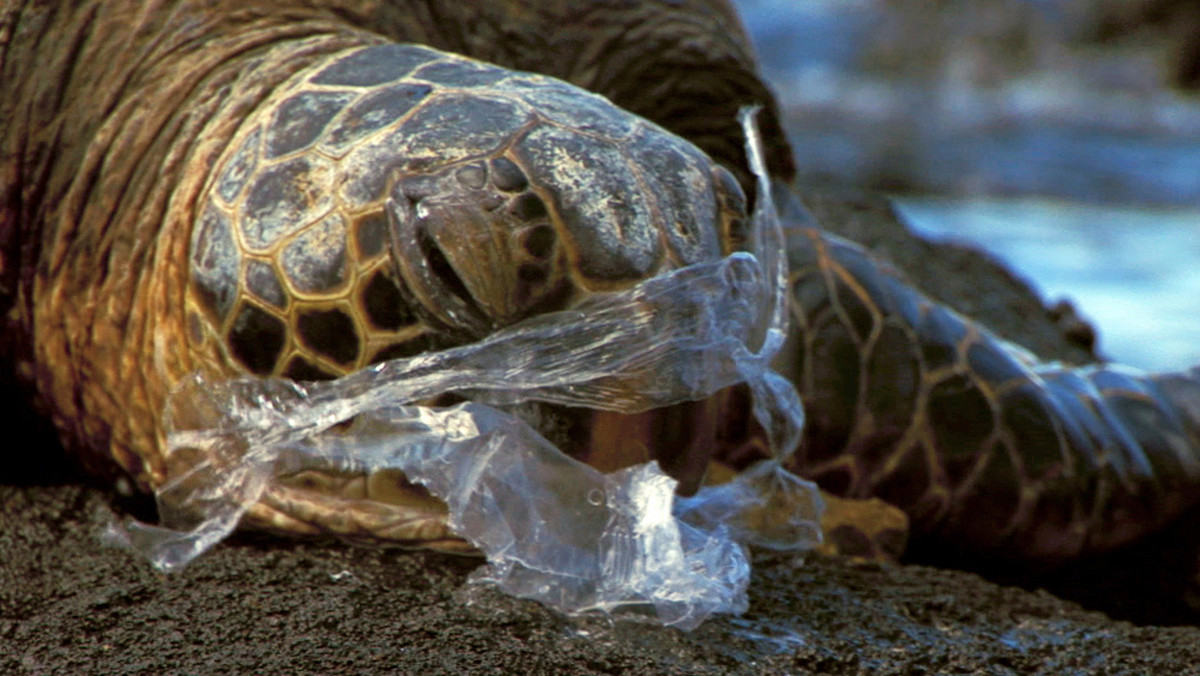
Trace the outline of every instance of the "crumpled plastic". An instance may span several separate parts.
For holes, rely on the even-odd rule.
[[[653,277],[623,292],[596,296],[570,310],[536,316],[462,347],[382,363],[334,381],[303,384],[280,379],[241,378],[213,383],[198,375],[184,380],[170,396],[165,413],[168,456],[191,467],[157,490],[161,526],[129,521],[110,530],[109,538],[142,553],[160,570],[178,569],[227,536],[275,479],[308,469],[335,469],[351,473],[398,469],[448,504],[450,527],[484,553],[489,563],[472,576],[519,597],[534,599],[565,612],[634,610],[664,624],[691,630],[714,612],[739,613],[746,609],[750,568],[745,545],[800,550],[819,544],[822,502],[815,486],[785,471],[781,464],[798,443],[804,412],[792,384],[769,368],[787,333],[786,259],[751,112],[742,113],[750,154],[759,181],[752,250]],[[703,487],[689,499],[675,496],[675,481],[650,462],[606,475],[566,455],[505,407],[532,401],[633,413],[706,397],[737,383],[747,383],[755,397],[753,409],[776,454],[723,485]],[[449,408],[412,404],[452,390],[468,400]]]

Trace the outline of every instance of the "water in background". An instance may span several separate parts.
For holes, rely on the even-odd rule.
[[[1049,300],[1069,297],[1081,313],[1099,329],[1101,354],[1116,361],[1149,370],[1169,370],[1200,364],[1200,218],[1200,210],[1132,208],[1087,205],[1042,199],[900,199],[897,207],[916,231],[931,238],[965,241],[992,252],[1029,281]]]
[[[929,34],[927,42],[944,41],[953,45],[941,51],[915,47],[912,58],[929,62],[909,72],[868,67],[865,52],[887,44],[879,35],[890,32],[901,65],[914,42],[871,0],[738,0],[767,75],[778,93],[803,179],[903,191],[899,208],[918,233],[966,241],[992,252],[1052,300],[1067,296],[1099,329],[1101,354],[1118,362],[1154,370],[1200,365],[1200,98],[1149,85],[1142,57],[1071,57],[1070,48],[1032,42],[1027,50],[1045,57],[1032,68],[1004,63],[982,38]],[[1062,0],[1029,1],[1037,22]]]

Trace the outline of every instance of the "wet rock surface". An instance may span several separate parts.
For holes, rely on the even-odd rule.
[[[113,490],[89,485],[61,467],[62,457],[48,445],[20,448],[23,460],[0,474],[0,673],[61,674],[104,673],[440,673],[613,674],[1188,673],[1200,660],[1200,627],[1135,626],[1039,591],[1002,586],[970,573],[920,566],[859,565],[839,560],[758,556],[747,615],[714,619],[690,634],[629,621],[565,618],[535,604],[464,584],[479,560],[426,553],[363,549],[336,542],[294,541],[252,534],[235,536],[176,575],[164,576],[122,551],[101,547],[99,537],[112,509],[148,519],[152,512],[144,500],[119,498]],[[1053,312],[987,255],[919,241],[891,218],[885,204],[868,195],[808,193],[804,201],[827,227],[868,243],[906,270],[915,283],[966,311],[985,318],[994,330],[1032,345],[1045,356],[1085,362],[1089,352],[1065,338]],[[1159,576],[1163,561],[1144,549],[1109,563],[1109,577],[1091,582],[1075,574],[1059,575],[1102,598]],[[1183,528],[1157,538],[1179,547]]]

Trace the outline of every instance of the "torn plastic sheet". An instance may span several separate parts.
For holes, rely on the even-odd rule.
[[[758,256],[743,252],[651,278],[623,292],[595,296],[571,310],[536,316],[465,346],[382,363],[334,381],[304,384],[278,379],[243,378],[212,383],[197,375],[184,380],[169,399],[165,415],[170,463],[191,466],[158,490],[161,527],[129,522],[113,535],[166,571],[181,567],[228,535],[276,479],[308,469],[331,469],[354,474],[397,469],[448,504],[450,528],[484,552],[489,564],[474,575],[516,596],[535,599],[568,613],[636,607],[665,624],[691,629],[715,612],[743,612],[750,570],[743,544],[805,550],[818,543],[821,502],[817,488],[782,469],[781,462],[797,445],[804,414],[793,385],[769,368],[787,330],[783,241],[761,166],[761,152],[752,141],[749,148],[760,179],[753,242]],[[530,426],[501,408],[531,401],[634,413],[707,397],[738,382],[750,385],[756,414],[777,455],[722,485],[704,487],[691,499],[674,496],[675,482],[651,462],[605,475],[561,452]],[[412,405],[452,390],[469,400],[447,408]]]

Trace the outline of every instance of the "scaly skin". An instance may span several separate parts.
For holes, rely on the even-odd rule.
[[[373,155],[353,172],[342,156],[323,159],[340,179],[375,175],[382,187],[357,203],[338,192],[338,213],[355,224],[411,200],[393,223],[442,272],[428,279],[406,262],[413,246],[367,261],[358,232],[335,228],[297,249],[302,264],[287,263],[284,249],[316,232],[306,220],[279,230],[258,222],[290,194],[301,211],[331,197],[313,166],[289,177],[289,189],[254,191],[265,170],[256,163],[240,186],[225,174],[257,125],[282,131],[281,118],[305,124],[295,96],[309,88],[345,92],[341,107],[381,85],[311,79],[363,48],[413,40],[513,67],[541,70],[589,87],[693,140],[747,183],[734,109],[751,102],[768,105],[765,126],[773,174],[790,177],[790,157],[740,29],[729,30],[730,10],[722,2],[670,3],[577,2],[515,3],[263,3],[241,2],[95,2],[69,8],[34,2],[5,4],[1,20],[0,183],[0,289],[6,315],[4,354],[52,416],[68,447],[114,461],[146,487],[160,486],[172,472],[163,461],[159,412],[170,385],[197,369],[219,376],[246,372],[329,376],[364,365],[398,344],[433,332],[458,341],[590,292],[728,251],[739,242],[736,184],[712,167],[696,185],[714,204],[699,238],[718,237],[720,244],[690,252],[673,242],[650,264],[613,276],[609,258],[641,253],[608,248],[599,224],[595,246],[583,246],[558,172],[517,152],[519,135],[551,123],[519,116],[500,134],[508,140],[465,161],[519,160],[558,241],[538,279],[565,283],[565,292],[539,296],[511,280],[513,256],[542,257],[528,239],[508,240],[503,227],[523,232],[541,212],[511,220],[480,213],[477,190],[501,190],[493,163],[481,179],[459,177],[466,164],[408,167],[404,153],[441,155],[458,140],[434,134],[431,146]],[[1029,366],[986,331],[923,299],[859,249],[814,231],[794,227],[788,235],[795,317],[792,352],[779,366],[797,381],[811,420],[795,468],[843,495],[880,495],[906,510],[921,534],[957,545],[1047,561],[1108,549],[1156,529],[1195,501],[1200,390],[1194,375],[1142,377],[1102,368],[1079,371]],[[392,477],[372,494],[372,479],[307,476],[251,512],[257,523],[300,533],[314,528],[443,543],[438,510]],[[240,312],[264,291],[221,281],[235,250],[289,278],[279,347]],[[736,393],[652,420],[664,430],[715,417],[725,461],[736,466],[755,454],[755,442]],[[363,294],[384,268],[419,321],[377,333]],[[352,355],[322,342],[303,322],[303,303],[314,313],[337,307],[359,327]],[[371,512],[398,486],[394,504],[426,514],[418,524]],[[362,267],[315,282],[337,247]],[[632,165],[615,159],[588,175],[601,180],[623,166],[651,167],[649,154]],[[233,247],[208,246],[222,217],[235,237]],[[461,222],[491,236],[455,243],[452,227]],[[598,115],[607,125],[639,124],[607,107]],[[669,193],[642,184],[629,195],[654,201]],[[690,158],[691,151],[655,130],[652,138]],[[668,183],[680,166],[638,174]],[[474,65],[458,63],[448,82],[459,82]],[[538,112],[541,99],[529,94],[520,105]],[[496,102],[487,85],[468,95]],[[433,184],[404,182],[432,171]],[[566,111],[567,131],[585,119]],[[666,217],[654,234],[670,241]],[[248,146],[264,161],[273,150]]]
[[[925,298],[860,247],[811,229],[795,228],[788,235],[795,351],[800,357],[791,370],[808,412],[804,441],[790,467],[837,494],[852,497],[877,496],[904,509],[924,544],[1048,563],[1120,547],[1167,524],[1200,497],[1200,372],[1147,376],[1114,366],[1067,367],[1033,363],[1028,355],[995,337],[986,329]]]

